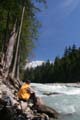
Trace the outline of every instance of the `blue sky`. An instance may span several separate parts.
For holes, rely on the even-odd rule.
[[[42,23],[42,28],[40,30],[40,35],[38,41],[36,43],[36,48],[34,50],[34,54],[35,54],[34,58],[31,59],[36,60],[48,60],[54,61],[54,60],[56,56],[60,56],[61,57],[63,55],[65,47],[70,45],[71,47],[74,43],[78,48],[80,45],[80,0],[47,0],[47,4],[48,8],[43,10],[38,16],[39,19]]]

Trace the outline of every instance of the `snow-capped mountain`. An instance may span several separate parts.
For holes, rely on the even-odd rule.
[[[33,67],[31,68],[34,68],[43,64],[44,62],[45,64],[45,61],[41,61],[37,60],[38,61],[33,61],[26,64],[25,69]]]

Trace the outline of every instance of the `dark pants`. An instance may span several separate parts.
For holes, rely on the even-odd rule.
[[[29,99],[33,104],[35,106],[37,101],[37,97],[36,97],[35,93],[31,93],[30,99]]]

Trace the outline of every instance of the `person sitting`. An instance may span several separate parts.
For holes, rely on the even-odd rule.
[[[37,98],[34,91],[31,89],[30,84],[30,80],[27,80],[21,87],[18,92],[18,94],[17,94],[20,101],[22,101],[26,102],[24,101],[29,102],[31,99],[31,102],[32,100],[34,107],[37,101]]]

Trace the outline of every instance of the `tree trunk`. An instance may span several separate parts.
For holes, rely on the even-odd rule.
[[[20,56],[19,54],[17,61],[17,63],[16,68],[17,66],[16,71],[16,79],[19,80],[20,80],[19,77],[19,66]]]
[[[16,22],[15,24],[13,30],[11,34],[11,36],[9,40],[8,47],[7,45],[7,50],[5,56],[4,63],[3,67],[4,77],[7,78],[10,66],[12,62],[13,55],[14,47],[17,36],[16,27]]]
[[[23,20],[25,9],[25,4],[23,7],[22,13],[20,26],[19,31],[18,39],[17,44],[15,57],[14,62],[12,73],[12,79],[15,75],[16,66],[18,57],[19,46],[21,33],[22,26]]]
[[[3,43],[3,48],[2,52],[5,53],[7,49],[7,45],[9,38],[9,27],[10,17],[9,13],[10,14],[8,10],[7,16],[6,25],[6,29],[4,34]]]
[[[8,33],[9,27],[9,23],[10,17],[9,16],[9,12],[8,10],[7,16],[6,25],[6,29],[3,37],[2,44],[2,54],[3,52],[1,60],[1,64],[3,64],[4,60],[4,54],[5,54],[7,49],[7,45],[9,38],[7,37],[9,37]]]

